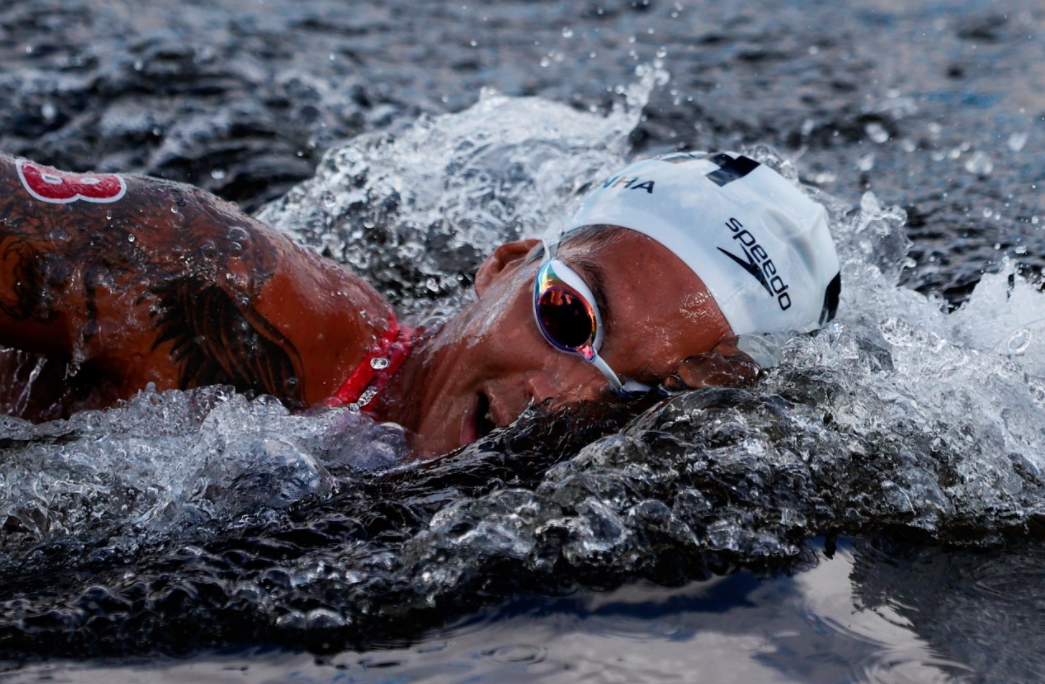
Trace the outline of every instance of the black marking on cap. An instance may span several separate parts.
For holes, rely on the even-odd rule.
[[[832,280],[826,288],[823,308],[820,318],[820,325],[830,321],[835,317],[839,302],[841,286],[840,272]]]
[[[745,246],[741,244],[741,247],[748,261],[746,261],[731,253],[719,247],[718,250],[729,257],[759,282],[764,289],[772,296],[773,292],[761,268]]]
[[[706,174],[707,178],[720,187],[744,177],[759,166],[758,162],[744,156],[739,156],[735,159],[724,153],[719,153],[708,158],[721,168]]]

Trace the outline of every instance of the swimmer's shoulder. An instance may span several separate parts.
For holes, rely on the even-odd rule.
[[[102,362],[109,373],[123,373],[122,394],[131,393],[150,381],[161,389],[220,384],[273,395],[295,406],[317,404],[332,395],[384,333],[394,312],[373,288],[348,269],[305,248],[214,195],[188,185],[140,176],[102,173],[71,173],[0,153],[0,247],[8,254],[0,279],[0,305],[4,305],[6,334],[0,334],[0,345],[34,347],[26,350],[69,356],[74,351]]]

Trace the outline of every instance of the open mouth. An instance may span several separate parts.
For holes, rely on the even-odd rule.
[[[479,401],[476,413],[476,430],[477,438],[481,438],[487,435],[498,426],[493,422],[490,410],[490,402],[488,398],[484,393],[479,393]]]

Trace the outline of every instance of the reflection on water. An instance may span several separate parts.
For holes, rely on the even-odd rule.
[[[971,677],[963,652],[945,658],[939,648],[918,633],[926,625],[915,623],[906,615],[918,609],[888,599],[872,606],[865,603],[862,583],[899,563],[861,545],[858,551],[845,543],[828,558],[820,548],[810,566],[791,577],[760,578],[745,572],[671,589],[639,582],[609,593],[585,593],[552,601],[522,600],[478,614],[452,627],[425,634],[415,643],[362,652],[347,651],[327,658],[262,648],[154,664],[82,665],[63,663],[29,666],[11,674],[11,682],[30,682],[53,677],[52,681],[103,684],[149,680],[161,676],[168,682],[428,682],[608,682],[737,681],[773,684],[789,682],[942,682]],[[935,577],[961,583],[975,587],[976,576]],[[926,568],[925,558],[911,567]]]

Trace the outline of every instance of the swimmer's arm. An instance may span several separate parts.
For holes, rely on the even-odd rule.
[[[7,158],[0,158],[0,268],[0,346],[54,356],[70,356],[72,347],[69,317],[57,307],[51,305],[57,292],[45,281],[46,273],[41,269],[42,255],[48,248],[41,236],[46,227],[40,222],[32,220],[17,209],[18,202],[9,183]]]
[[[292,244],[288,238],[242,214],[236,207],[195,188],[146,178],[124,177],[125,193],[118,201],[49,203],[30,196],[12,158],[0,155],[0,345],[98,365],[104,376],[118,379],[124,397],[154,381],[161,390],[221,383],[276,396],[293,404],[312,404],[330,395],[365,354],[375,326],[383,325],[391,311],[376,292],[349,271]]]

